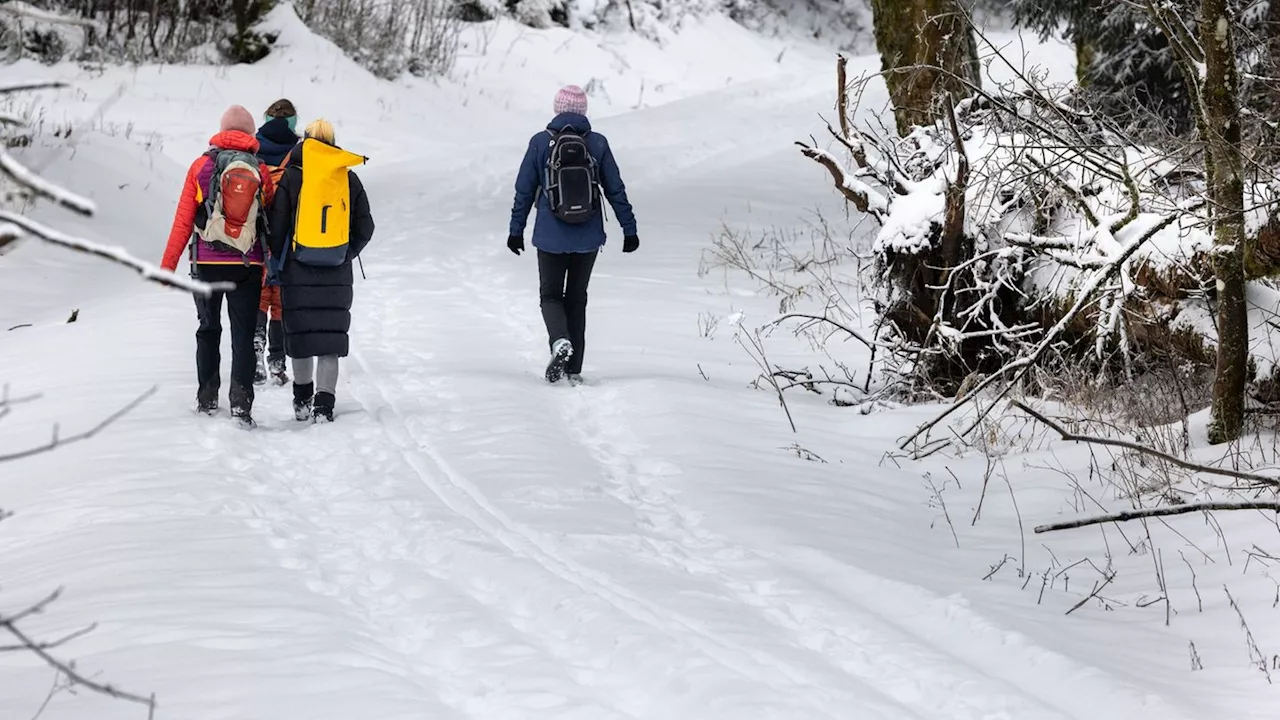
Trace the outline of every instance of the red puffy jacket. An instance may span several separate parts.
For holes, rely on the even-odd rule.
[[[213,159],[205,154],[192,163],[187,173],[162,261],[162,268],[174,272],[192,237],[197,210],[208,193],[213,173]],[[260,145],[254,136],[235,130],[217,133],[210,140],[210,145],[215,148],[257,153]],[[215,251],[199,252],[195,262],[202,264],[239,264],[245,261],[241,258],[226,253],[220,254]],[[269,167],[261,162],[259,168],[263,183],[264,196],[268,207],[274,196],[275,187]],[[251,264],[260,265],[264,263],[262,250],[256,247],[248,256]],[[265,205],[260,212],[267,211]]]

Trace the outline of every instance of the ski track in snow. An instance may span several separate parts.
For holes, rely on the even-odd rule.
[[[636,524],[657,534],[649,560],[692,575],[711,576],[736,600],[794,636],[796,647],[808,650],[814,659],[844,673],[845,677],[816,676],[779,658],[753,655],[797,684],[838,687],[852,680],[866,692],[878,695],[899,709],[891,712],[882,707],[880,717],[1036,717],[1047,718],[1090,717],[1088,709],[1063,713],[1022,689],[1018,681],[979,670],[990,657],[952,642],[947,649],[927,644],[928,640],[893,617],[900,612],[900,603],[876,601],[873,593],[859,593],[858,606],[835,617],[823,608],[788,598],[803,598],[809,593],[788,586],[795,577],[757,554],[699,526],[699,513],[681,505],[661,479],[679,471],[660,471],[666,463],[631,439],[616,389],[588,386],[568,394],[559,402],[564,431],[591,452],[612,485],[610,494],[636,511]],[[464,296],[480,299],[489,309],[484,316],[503,322],[509,335],[520,338],[519,348],[538,348],[546,340],[506,309],[535,304],[486,279],[494,271],[482,252],[472,252],[468,257],[443,264],[442,278],[463,278]],[[929,595],[923,589],[892,584],[866,573],[859,580],[879,590],[892,589],[894,598]],[[930,625],[957,625],[954,605],[925,602],[912,603],[939,619]],[[526,349],[525,357],[535,368],[543,356]],[[1069,691],[1053,699],[1071,708]],[[487,504],[470,485],[467,491],[479,504]],[[692,628],[690,620],[678,619],[680,627]],[[1000,637],[995,651],[1008,651]],[[866,711],[867,697],[855,698]]]

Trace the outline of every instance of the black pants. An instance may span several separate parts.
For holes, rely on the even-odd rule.
[[[254,398],[254,380],[256,361],[254,339],[262,280],[262,269],[258,267],[198,265],[194,275],[205,282],[235,282],[235,289],[225,293],[215,293],[207,298],[196,296],[195,301],[199,326],[196,334],[197,350],[198,401],[216,404],[221,386],[220,366],[221,362],[220,350],[222,327],[221,319],[224,300],[230,322],[232,356],[229,398],[231,409],[251,409]]]
[[[568,339],[572,344],[574,351],[566,366],[566,373],[577,374],[582,370],[585,346],[586,309],[588,298],[588,284],[599,252],[556,254],[538,250],[538,260],[540,283],[540,304],[550,343],[554,344],[558,339]]]

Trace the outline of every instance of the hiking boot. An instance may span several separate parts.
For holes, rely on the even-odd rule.
[[[313,410],[313,421],[317,423],[331,423],[334,419],[335,396],[331,393],[324,392],[320,392],[315,395]]]
[[[562,338],[555,341],[552,347],[550,361],[546,369],[545,376],[547,381],[553,384],[558,382],[564,375],[564,369],[573,352],[571,341]]]
[[[567,379],[570,386],[577,387],[583,385],[585,382],[581,374],[577,373],[568,373]]]
[[[233,408],[231,411],[231,416],[242,429],[252,429],[257,427],[257,423],[252,417],[250,408],[245,407]]]
[[[271,378],[276,385],[281,386],[289,383],[289,377],[287,373],[285,359],[282,357],[269,360],[268,365],[268,371]]]
[[[252,390],[244,387],[237,383],[233,382],[230,389],[229,396],[232,417],[238,420],[241,425],[247,427],[252,427],[256,426],[251,414],[253,399]]]
[[[312,420],[312,416],[314,383],[310,383],[303,385],[293,384],[293,407],[295,415],[295,419],[299,421],[305,421]]]
[[[211,416],[216,414],[219,408],[219,391],[217,387],[211,388],[203,388],[197,392],[196,408],[199,413]]]

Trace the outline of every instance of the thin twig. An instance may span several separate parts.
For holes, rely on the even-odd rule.
[[[146,400],[156,393],[158,388],[154,386],[141,395],[87,431],[71,436],[59,438],[56,425],[52,438],[48,443],[21,451],[6,455],[0,455],[0,463],[18,460],[49,452],[59,447],[92,438],[139,406]]]
[[[33,653],[55,670],[63,675],[76,685],[104,695],[145,705],[151,708],[153,713],[155,706],[154,697],[146,698],[123,691],[110,685],[100,684],[88,679],[74,670],[70,665],[55,658],[47,652],[35,641],[12,623],[6,622],[0,622],[0,627],[18,639],[29,651]]]
[[[770,323],[774,326],[791,319],[802,319],[816,323],[824,323],[829,324],[846,333],[852,338],[857,340],[869,349],[873,349],[873,343],[862,336],[862,335],[836,320],[823,316],[819,316],[802,313],[789,313]]]
[[[1106,576],[1100,585],[1096,580],[1092,592],[1086,597],[1081,600],[1064,614],[1069,615],[1092,599],[1099,596],[1102,590],[1106,588],[1116,577],[1115,573],[1113,572]]]

